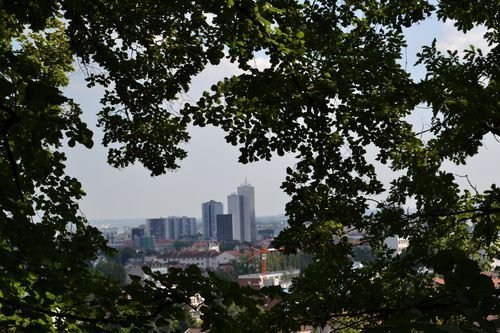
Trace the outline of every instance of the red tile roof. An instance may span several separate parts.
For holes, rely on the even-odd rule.
[[[191,258],[200,258],[215,257],[219,255],[221,253],[211,250],[213,251],[182,251],[169,253],[165,253],[159,256],[157,257],[159,258],[166,259],[170,259]]]

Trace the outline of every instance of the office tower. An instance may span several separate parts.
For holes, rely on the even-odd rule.
[[[241,185],[237,188],[237,193],[242,197],[243,207],[241,226],[242,230],[243,240],[246,241],[254,241],[257,239],[256,234],[255,208],[255,196],[254,187],[247,183],[245,178],[245,183]]]
[[[152,219],[148,219],[146,222],[146,236],[150,236],[154,238],[156,240],[165,240],[167,235],[166,234],[166,219],[164,218],[156,218]]]
[[[211,200],[202,204],[202,220],[204,235],[204,239],[208,240],[217,238],[217,231],[216,216],[223,213],[223,205],[221,202],[217,202],[213,200]]]
[[[228,212],[232,217],[232,226],[233,240],[240,240],[238,241],[244,240],[242,232],[241,224],[243,220],[243,197],[235,193],[233,193],[228,196]]]
[[[225,242],[232,241],[233,239],[232,214],[221,214],[216,216],[217,226],[217,240],[220,242]]]
[[[249,241],[256,241],[255,203],[255,198],[254,187],[248,184],[245,179],[245,183],[241,185],[237,188],[237,194],[235,193],[228,196],[228,213],[232,215],[233,237],[234,240]]]

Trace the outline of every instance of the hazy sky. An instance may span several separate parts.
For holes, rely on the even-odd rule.
[[[192,139],[187,145],[188,157],[182,162],[179,170],[159,177],[151,178],[149,172],[139,165],[120,170],[110,167],[106,162],[106,150],[100,143],[102,134],[96,127],[96,114],[100,109],[99,101],[103,90],[99,88],[88,89],[81,73],[77,71],[71,76],[71,82],[66,91],[79,103],[84,111],[84,118],[94,132],[95,147],[90,150],[79,147],[68,150],[68,173],[81,181],[87,195],[81,202],[81,210],[90,219],[127,218],[142,218],[173,215],[201,216],[201,203],[212,199],[224,202],[224,210],[227,211],[227,195],[235,191],[237,186],[246,179],[255,187],[256,212],[258,216],[279,214],[283,213],[287,198],[280,188],[287,166],[293,166],[294,160],[292,156],[277,158],[270,162],[265,161],[244,165],[237,163],[238,148],[225,143],[222,131],[214,127],[193,128],[191,132]],[[462,49],[472,43],[486,48],[480,29],[465,35],[456,31],[450,22],[440,25],[430,21],[408,31],[409,45],[406,58],[409,69],[415,61],[414,55],[422,44],[431,44],[432,38],[437,37],[439,47],[443,49],[451,48]],[[498,182],[500,166],[500,144],[492,137],[488,137],[480,153],[471,160],[465,168],[448,167],[459,175],[468,174],[471,181],[480,188],[488,187],[491,183]],[[235,65],[226,62],[216,67],[207,68],[199,77],[194,79],[189,96],[194,99],[205,89],[218,80],[237,72]],[[424,111],[417,111],[411,118],[412,123],[419,127],[428,124],[429,115]],[[260,67],[266,65],[266,58],[257,58],[255,64]],[[382,179],[388,180],[392,175],[383,169],[380,173]],[[421,73],[418,68],[412,71],[417,78]],[[467,184],[464,178],[461,183]]]

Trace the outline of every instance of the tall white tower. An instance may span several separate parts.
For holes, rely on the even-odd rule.
[[[255,210],[255,194],[254,187],[247,183],[247,181],[245,178],[245,183],[241,184],[237,189],[238,195],[242,197],[242,215],[241,225],[242,233],[242,240],[247,241],[254,241],[258,238],[256,237],[257,231],[256,232]]]
[[[243,196],[233,193],[228,196],[228,214],[232,214],[232,222],[233,240],[237,240],[241,241],[244,240],[242,232],[243,232],[241,225],[243,220]]]
[[[208,240],[212,239],[216,239],[217,235],[216,222],[216,216],[223,213],[223,205],[221,202],[217,202],[213,200],[208,201],[202,204],[202,218],[204,239]]]

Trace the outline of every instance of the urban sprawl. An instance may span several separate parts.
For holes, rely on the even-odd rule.
[[[292,279],[300,274],[301,270],[308,266],[314,258],[305,252],[292,255],[284,255],[272,246],[272,241],[287,225],[286,216],[256,219],[254,187],[244,181],[234,193],[227,195],[227,213],[222,202],[211,200],[201,204],[201,225],[197,225],[196,217],[174,216],[144,219],[145,223],[138,226],[106,227],[101,225],[100,229],[109,246],[117,249],[118,254],[115,258],[101,257],[94,263],[95,267],[125,283],[130,283],[130,276],[138,276],[142,280],[149,279],[142,269],[145,265],[153,272],[166,273],[173,268],[183,269],[195,264],[201,271],[212,271],[229,280],[238,282],[240,286],[248,286],[257,289],[267,286],[280,286],[285,290],[291,285]],[[371,260],[371,248],[362,241],[366,234],[357,230],[345,231],[349,242],[356,245],[352,265],[353,269],[363,268],[363,262]],[[384,244],[396,255],[402,254],[409,244],[408,240],[397,236],[386,238]],[[102,269],[107,265],[119,265],[119,270],[110,268]],[[500,282],[497,275],[492,276],[496,287]],[[439,276],[434,276],[435,284],[443,283]],[[304,327],[303,332],[312,332],[315,328]],[[196,312],[191,315],[199,320],[200,316]],[[193,302],[197,301],[194,294]]]

